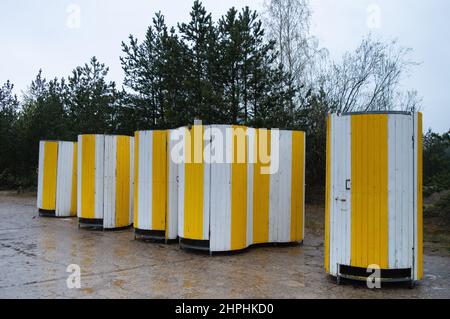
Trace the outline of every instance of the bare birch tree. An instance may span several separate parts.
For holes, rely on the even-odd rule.
[[[341,63],[332,62],[324,83],[328,102],[331,111],[344,113],[357,111],[361,112],[399,110],[416,110],[420,109],[421,100],[415,91],[409,91],[403,92],[400,85],[402,80],[409,72],[412,67],[417,64],[409,59],[411,49],[399,46],[397,41],[383,42],[376,40],[369,34],[355,51],[344,55]]]
[[[322,59],[327,56],[327,50],[319,48],[318,41],[316,38],[310,35],[310,26],[312,13],[308,0],[267,0],[265,3],[266,12],[264,21],[267,32],[267,36],[271,39],[276,40],[279,55],[277,61],[282,67],[286,71],[291,75],[292,83],[295,87],[298,93],[297,102],[301,102],[307,92],[312,89],[317,78],[317,63],[321,63]],[[294,115],[295,107],[294,103],[291,107],[291,114]]]

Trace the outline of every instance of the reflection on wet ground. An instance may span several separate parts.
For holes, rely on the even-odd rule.
[[[258,247],[236,254],[222,254],[211,257],[206,254],[182,250],[175,244],[148,243],[134,240],[132,229],[113,232],[90,231],[77,228],[77,219],[49,219],[37,217],[34,197],[0,194],[0,298],[200,298],[418,298],[450,298],[450,256],[425,253],[424,260],[425,279],[413,290],[404,285],[391,285],[380,290],[369,290],[362,284],[347,282],[340,286],[336,285],[333,279],[323,273],[323,245],[322,236],[307,227],[305,244],[301,246]],[[81,269],[81,289],[67,289],[66,279],[70,275],[66,270],[69,264],[78,264]]]

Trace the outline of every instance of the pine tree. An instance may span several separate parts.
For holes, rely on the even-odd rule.
[[[35,182],[36,172],[38,160],[39,141],[44,140],[61,140],[66,139],[69,125],[67,121],[63,99],[65,82],[56,78],[49,81],[42,76],[42,71],[40,70],[36,77],[31,83],[23,98],[22,109],[17,124],[17,137],[20,142],[16,147],[18,153],[16,167],[18,177],[23,180],[19,183],[28,183],[31,181]]]
[[[185,54],[188,59],[185,67],[187,71],[187,78],[185,84],[188,96],[189,114],[191,119],[197,118],[201,119],[206,123],[213,123],[216,118],[220,118],[220,92],[216,91],[217,85],[217,69],[219,61],[217,59],[217,30],[213,24],[211,14],[207,12],[205,8],[200,1],[195,0],[190,15],[192,20],[188,23],[183,23],[178,25],[179,30],[182,39],[185,43]]]
[[[8,81],[0,87],[0,189],[6,186],[11,186],[13,183],[13,177],[15,173],[14,169],[16,161],[16,144],[17,140],[16,131],[16,124],[17,120],[19,103],[17,98],[13,93],[13,84]]]
[[[64,97],[69,119],[72,124],[71,129],[71,135],[74,139],[77,134],[82,134],[92,133],[99,134],[112,132],[113,127],[114,105],[118,97],[116,87],[114,82],[109,82],[105,79],[110,69],[93,57],[90,62],[73,70],[72,75],[68,77],[68,81],[65,87],[65,92]]]
[[[125,73],[125,86],[129,89],[127,98],[130,105],[135,111],[136,129],[164,128],[185,125],[189,121],[190,117],[185,107],[187,98],[185,87],[187,57],[182,55],[188,50],[179,40],[174,28],[168,30],[163,15],[157,13],[153,19],[152,24],[148,29],[144,41],[139,44],[137,39],[130,35],[128,44],[122,43],[123,57],[121,57],[122,67]]]
[[[235,8],[231,8],[219,22],[220,46],[223,55],[221,65],[224,66],[222,74],[224,85],[224,97],[227,104],[229,120],[232,123],[242,123],[259,127],[264,126],[287,127],[291,124],[285,113],[286,105],[291,102],[295,92],[286,84],[289,80],[289,76],[280,68],[275,63],[277,55],[274,48],[274,42],[266,42],[264,38],[264,30],[256,12],[246,7],[239,14]]]
[[[126,56],[120,58],[125,75],[124,85],[130,89],[129,96],[129,101],[130,105],[135,111],[134,117],[137,122],[136,124],[137,128],[154,128],[156,124],[156,110],[157,112],[155,85],[157,78],[155,70],[155,65],[157,57],[155,48],[156,36],[154,29],[151,25],[147,31],[144,42],[140,45],[135,37],[131,35],[129,37],[129,44],[122,42],[122,50]]]
[[[183,55],[186,49],[179,40],[175,28],[168,29],[162,15],[158,14],[155,19],[154,25],[158,35],[156,43],[157,51],[156,68],[159,79],[160,109],[160,120],[157,127],[164,128],[182,126],[188,124],[191,120],[187,111],[187,95],[184,89],[186,78],[185,66],[187,62],[187,57]]]

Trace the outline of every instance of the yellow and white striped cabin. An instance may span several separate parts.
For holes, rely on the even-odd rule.
[[[161,239],[170,240],[177,239],[178,216],[177,209],[177,165],[169,159],[170,139],[171,130],[162,130],[160,131],[139,131],[135,133],[135,152],[134,217],[134,225],[136,237],[148,239]]]
[[[182,247],[207,250],[213,252],[242,250],[254,244],[302,242],[304,231],[304,167],[305,137],[303,132],[255,129],[239,126],[221,125],[203,126],[195,125],[190,129],[182,128],[184,144],[183,163],[179,164],[178,171],[179,186],[178,195],[178,233]],[[272,155],[270,151],[276,147],[279,151]]]
[[[51,141],[41,141],[39,149],[38,193],[37,200],[37,204],[41,216],[52,217],[67,217],[76,216],[76,212],[77,180],[76,176],[77,172],[77,143],[73,142]]]
[[[127,227],[133,224],[133,189],[134,141],[133,137],[127,136],[97,135],[79,135],[78,140],[78,214],[80,226],[88,226],[106,229],[117,229]]]
[[[328,120],[326,193],[325,240],[325,271],[338,278],[345,277],[360,279],[368,276],[367,268],[381,268],[381,280],[404,280],[413,282],[422,278],[422,113],[387,112],[386,113],[329,115]]]

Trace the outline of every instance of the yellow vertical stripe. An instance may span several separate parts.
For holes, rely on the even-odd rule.
[[[44,157],[43,188],[43,192],[42,209],[47,210],[56,210],[56,185],[58,150],[58,142],[45,142],[44,147]]]
[[[73,160],[72,179],[72,183],[71,202],[70,215],[72,216],[76,216],[77,212],[77,181],[78,151],[78,145],[77,143],[73,143]]]
[[[418,226],[417,233],[418,240],[417,255],[417,266],[418,280],[422,279],[423,273],[423,192],[423,169],[422,165],[423,147],[423,140],[422,113],[418,113],[418,120],[417,153],[417,228]]]
[[[232,126],[233,135],[232,148],[231,180],[231,250],[236,250],[245,248],[247,245],[246,233],[247,227],[247,155],[246,128],[239,126]]]
[[[152,166],[152,230],[165,230],[166,207],[167,195],[167,164],[166,157],[167,159],[166,146],[166,131],[153,131]]]
[[[82,162],[81,166],[82,170],[81,175],[81,218],[94,219],[95,217],[95,168],[96,156],[95,151],[96,135],[82,135],[82,146],[80,151],[82,152],[81,160]]]
[[[304,188],[303,184],[304,178],[304,144],[305,141],[303,132],[293,131],[292,134],[292,148],[291,191],[291,242],[303,240],[303,206]]]
[[[184,238],[198,240],[203,240],[203,213],[204,209],[203,205],[204,187],[204,171],[203,156],[195,155],[195,144],[201,143],[201,145],[197,146],[197,149],[203,150],[203,127],[194,125],[193,129],[190,130],[186,129],[185,146],[185,178],[184,201]],[[198,162],[193,162],[195,158]],[[201,137],[196,135],[201,134]]]
[[[328,115],[327,122],[327,128],[326,151],[326,175],[325,198],[325,232],[324,253],[324,257],[325,271],[329,274],[329,259],[330,241],[329,243],[330,237],[330,206],[331,168],[331,115]]]
[[[354,115],[351,119],[351,147],[352,151],[351,158],[351,174],[352,178],[351,197],[351,266],[366,268],[371,264],[376,264],[385,269],[388,267],[388,115],[382,115]]]
[[[135,132],[134,159],[134,198],[133,196],[134,203],[133,207],[134,211],[134,218],[133,224],[134,222],[134,228],[139,228],[138,223],[138,201],[139,179],[139,132]]]
[[[253,243],[255,244],[268,242],[269,236],[269,204],[270,182],[270,174],[261,174],[261,168],[266,167],[266,168],[271,164],[263,163],[261,161],[261,153],[268,153],[263,155],[270,155],[270,131],[261,129],[255,129],[255,157],[253,187],[254,187],[253,202]],[[265,140],[260,137],[264,134],[267,134],[267,145],[261,145],[266,143],[259,143]]]
[[[130,148],[130,137],[126,136],[117,136],[116,139],[116,206],[116,227],[124,227],[129,225],[130,207],[130,163],[131,159]]]

